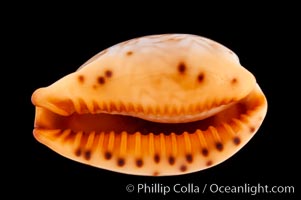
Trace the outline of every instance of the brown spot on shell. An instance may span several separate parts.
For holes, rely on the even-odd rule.
[[[109,152],[105,152],[104,156],[106,160],[110,160],[112,158],[112,154]]]
[[[210,160],[208,161],[207,161],[206,165],[209,166],[210,166],[214,163]]]
[[[105,82],[105,78],[101,76],[97,78],[98,83],[100,84],[104,84]]]
[[[160,157],[157,153],[156,155],[155,153],[154,158],[155,163],[159,163],[160,161]]]
[[[172,165],[175,163],[175,158],[172,156],[170,156],[168,160],[169,164]]]
[[[239,137],[235,137],[234,136],[233,141],[235,145],[239,145],[241,142],[240,138]]]
[[[206,157],[207,155],[208,157],[209,152],[207,148],[203,148],[201,152],[202,152],[202,155]]]
[[[120,167],[124,166],[125,164],[125,160],[123,158],[119,158],[117,161],[117,165]]]
[[[126,54],[128,56],[130,56],[134,53],[132,51],[128,51]]]
[[[112,77],[112,71],[110,70],[106,70],[105,72],[105,76],[108,78]]]
[[[143,162],[142,159],[137,159],[136,162],[137,167],[142,167],[143,166]]]
[[[187,154],[186,157],[186,159],[188,163],[192,163],[193,159],[193,156],[191,154]]]
[[[80,157],[82,152],[80,148],[79,147],[75,152],[75,155],[79,157],[79,155]]]
[[[182,62],[180,62],[178,66],[178,70],[180,74],[184,74],[186,70],[186,65]]]
[[[233,78],[231,81],[232,86],[233,85],[237,83],[238,82],[237,78]]]
[[[197,81],[200,83],[204,81],[205,76],[204,73],[200,73],[197,77]]]
[[[91,152],[92,151],[89,150],[85,151],[84,156],[84,157],[86,160],[90,160],[91,156]]]
[[[79,75],[78,77],[78,81],[81,83],[84,83],[84,79],[85,80],[83,75]]]
[[[159,174],[159,172],[155,171],[153,174],[153,176],[158,176]]]
[[[215,148],[219,151],[222,151],[223,149],[223,144],[219,142],[217,142],[215,146],[217,147]]]
[[[187,166],[186,165],[182,165],[180,168],[181,173],[182,172],[185,172],[187,170]]]
[[[255,131],[255,127],[251,126],[252,127],[249,127],[250,132],[253,133]]]

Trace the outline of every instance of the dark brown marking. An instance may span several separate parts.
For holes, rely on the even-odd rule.
[[[130,56],[134,53],[131,51],[129,51],[126,53],[128,57],[129,56]]]
[[[218,151],[222,151],[223,149],[223,144],[219,142],[216,143],[216,148]]]
[[[209,166],[210,166],[214,163],[210,160],[208,161],[207,161],[206,165]]]
[[[82,152],[80,148],[79,147],[75,152],[75,155],[79,157],[79,155],[80,157]]]
[[[154,158],[155,163],[159,163],[160,161],[160,157],[157,153],[156,155],[155,153]]]
[[[253,133],[255,131],[255,127],[251,126],[252,127],[249,127],[250,132]]]
[[[236,137],[233,138],[233,141],[235,145],[239,145],[241,142],[240,138],[236,136]]]
[[[84,83],[84,76],[83,75],[79,75],[78,78],[78,80],[80,83]]]
[[[112,158],[112,154],[109,152],[105,152],[105,154],[104,155],[106,160],[110,160]]]
[[[188,168],[184,165],[183,164],[180,168],[181,173],[182,172],[185,172],[187,169]]]
[[[86,160],[90,160],[91,156],[91,152],[92,151],[89,150],[85,151],[84,156],[84,157]]]
[[[231,81],[231,85],[232,83],[233,85],[237,83],[239,81],[235,78],[234,77]]]
[[[142,167],[143,166],[143,162],[142,159],[137,159],[136,162],[137,167]]]
[[[202,155],[206,157],[208,156],[209,152],[207,148],[203,148],[202,151]]]
[[[108,70],[105,71],[105,76],[108,78],[112,77],[112,71]]]
[[[204,73],[200,73],[197,77],[197,81],[200,83],[204,81],[205,76]]]
[[[158,176],[159,174],[159,172],[155,171],[153,174],[153,176]]]
[[[186,157],[186,159],[188,163],[192,163],[193,159],[193,156],[191,154],[187,154]]]
[[[104,84],[105,82],[105,78],[101,76],[100,77],[99,76],[97,80],[99,84]]]
[[[172,156],[170,156],[168,160],[169,164],[172,165],[175,163],[175,158]]]
[[[125,164],[125,160],[123,158],[119,158],[117,161],[117,165],[120,167],[124,166]]]
[[[178,69],[179,73],[184,74],[186,70],[186,66],[182,61],[180,64],[179,62]]]

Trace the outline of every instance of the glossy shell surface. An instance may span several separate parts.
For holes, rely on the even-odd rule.
[[[70,159],[89,165],[118,172],[137,175],[160,176],[184,174],[205,169],[221,163],[233,155],[247,143],[257,131],[262,123],[267,111],[267,101],[254,76],[250,72],[240,65],[237,55],[229,49],[218,43],[206,38],[194,35],[184,34],[164,34],[147,36],[129,40],[106,49],[93,57],[85,63],[76,71],[64,77],[47,87],[37,89],[32,96],[32,101],[36,108],[36,113],[33,132],[36,139],[56,152]]]

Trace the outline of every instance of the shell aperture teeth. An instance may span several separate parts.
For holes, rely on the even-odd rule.
[[[67,111],[64,107],[60,109],[60,105],[64,105],[64,103],[59,102],[58,105],[51,103],[45,103],[45,106],[41,106],[57,114],[64,116],[72,115],[73,113],[82,114],[94,114],[103,113],[115,115],[122,115],[135,117],[143,119],[150,121],[161,123],[180,123],[191,122],[201,120],[207,118],[232,106],[236,102],[230,102],[230,101],[225,104],[215,104],[210,107],[203,108],[198,104],[194,106],[189,106],[177,108],[176,106],[172,106],[167,105],[163,106],[145,106],[139,105],[135,107],[130,104],[125,104],[120,102],[100,103],[93,101],[90,104],[86,103],[84,99],[79,99],[74,101],[68,100],[64,101],[69,103],[70,107]],[[72,114],[70,110],[74,110]]]
[[[172,116],[168,115],[164,116],[147,112],[146,114],[143,113],[144,109],[141,109],[142,113],[124,113],[115,111],[107,112],[101,112],[89,113],[88,106],[84,105],[82,99],[79,108],[80,106],[79,112],[75,112],[70,115],[66,116],[55,113],[45,108],[40,107],[36,113],[40,120],[35,123],[37,128],[56,129],[68,129],[70,128],[74,131],[82,131],[86,132],[95,131],[101,131],[108,132],[113,131],[117,133],[120,132],[125,131],[130,134],[141,131],[139,132],[146,134],[152,133],[157,134],[163,133],[168,135],[172,133],[181,134],[185,132],[193,133],[198,129],[205,130],[212,126],[218,126],[221,122],[228,123],[234,119],[246,118],[248,110],[247,107],[249,102],[247,97],[237,103],[233,102],[210,110],[204,113],[200,113],[199,115],[191,115],[187,114],[183,116],[179,115]]]

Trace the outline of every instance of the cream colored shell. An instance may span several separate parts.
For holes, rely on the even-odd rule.
[[[113,46],[101,52],[92,58],[76,71],[64,77],[46,88],[41,88],[35,91],[32,97],[32,101],[36,108],[35,128],[34,133],[38,140],[64,156],[83,163],[106,169],[125,173],[145,175],[173,175],[197,171],[217,164],[228,158],[241,148],[255,133],[265,117],[267,106],[266,100],[253,75],[240,65],[238,58],[232,51],[218,43],[200,36],[184,34],[166,34],[149,36],[133,39]]]

